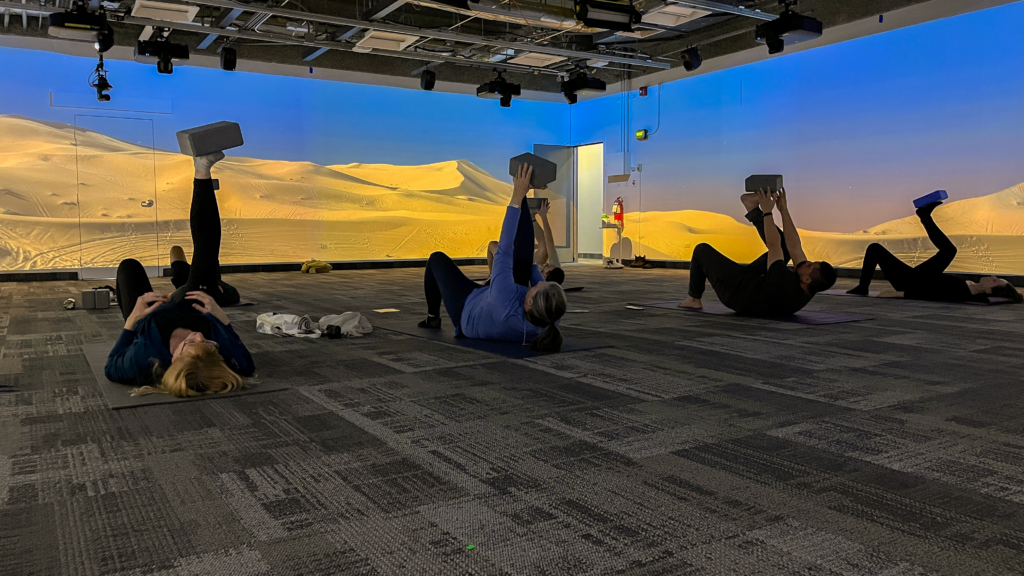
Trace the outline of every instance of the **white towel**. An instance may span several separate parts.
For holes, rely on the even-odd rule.
[[[329,315],[322,317],[319,321],[319,327],[321,331],[326,331],[328,326],[339,326],[341,330],[341,335],[348,337],[360,337],[364,334],[372,332],[372,327],[369,321],[359,313],[350,311],[339,315]]]

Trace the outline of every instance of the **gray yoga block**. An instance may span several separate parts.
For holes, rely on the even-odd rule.
[[[756,192],[759,190],[766,190],[770,189],[773,193],[779,191],[783,186],[783,175],[752,175],[745,180],[745,192]]]
[[[244,144],[239,124],[234,122],[222,121],[177,132],[177,137],[181,153],[193,157],[202,156],[241,146]]]
[[[531,153],[525,153],[510,159],[510,176],[515,177],[518,173],[519,167],[523,164],[528,164],[533,167],[533,171],[531,179],[531,188],[540,188],[549,184],[555,181],[557,177],[557,165],[553,162]]]
[[[81,296],[82,309],[108,309],[110,306],[110,294],[108,290],[104,289],[91,289],[82,291]]]

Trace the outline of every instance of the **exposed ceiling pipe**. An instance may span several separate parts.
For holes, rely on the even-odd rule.
[[[469,1],[467,10],[444,4],[435,0],[410,0],[408,3],[488,20],[569,31],[584,34],[591,34],[604,31],[605,29],[584,27],[576,20],[572,9],[526,1],[518,1],[514,7],[506,0],[483,0],[479,2]]]
[[[491,46],[578,59],[587,59],[595,57],[592,53],[531,44],[519,42],[512,42],[461,33],[434,30],[381,22],[367,22],[355,19],[266,7],[256,8],[228,0],[188,0],[185,4],[216,6],[224,8],[242,8],[249,11],[258,10],[291,19],[304,20],[343,26],[356,26],[368,29],[420,37],[428,37],[466,43],[484,43]],[[602,60],[651,68],[670,69],[670,65],[665,63],[622,57],[602,57]]]
[[[560,75],[561,71],[544,68],[504,63],[499,64],[469,59],[409,52],[402,52],[374,49],[375,55],[430,62],[447,63],[492,69],[498,67],[514,72]],[[217,29],[217,34],[227,37],[290,45],[322,47],[341,51],[352,52],[351,45],[343,42],[307,41],[282,35],[234,29]],[[141,26],[149,26],[198,33],[207,33],[214,29],[201,23],[189,22],[176,22],[126,16],[119,21],[129,24]],[[64,12],[63,8],[33,5],[32,14],[46,15],[57,12]],[[26,5],[8,1],[0,1],[0,9],[18,9]]]

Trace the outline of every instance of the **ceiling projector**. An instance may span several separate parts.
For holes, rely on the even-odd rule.
[[[781,13],[777,19],[767,22],[756,27],[756,40],[768,46],[770,55],[783,52],[785,45],[792,45],[816,39],[821,37],[823,29],[821,21],[811,17],[800,15],[787,7],[786,10]]]

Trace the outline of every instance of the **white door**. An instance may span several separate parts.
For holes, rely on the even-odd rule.
[[[160,254],[159,244],[155,171],[154,129],[152,120],[83,115],[75,115],[75,136],[80,239],[80,265],[82,279],[113,278],[122,259],[131,258],[139,260],[152,277],[158,275]]]
[[[575,166],[576,172],[576,203],[577,221],[576,248],[578,259],[601,259],[603,254],[603,235],[601,219],[604,212],[604,147],[603,143],[577,146]]]

